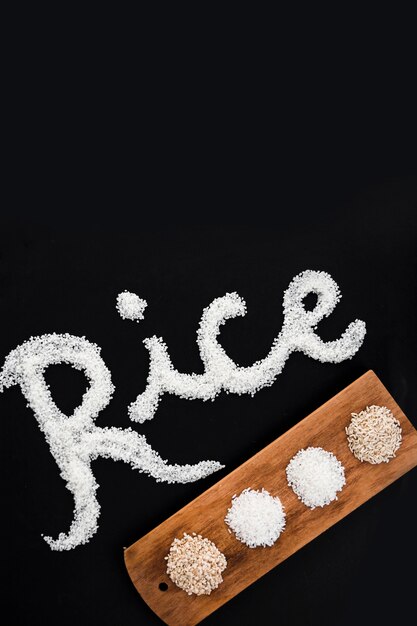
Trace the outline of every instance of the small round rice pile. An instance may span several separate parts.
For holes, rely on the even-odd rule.
[[[195,533],[191,536],[185,533],[181,539],[175,538],[171,545],[169,553],[165,558],[167,562],[167,573],[173,582],[189,595],[208,595],[223,582],[222,573],[227,565],[226,559],[213,542]]]
[[[116,308],[122,318],[139,322],[140,320],[144,319],[144,311],[147,306],[147,302],[134,293],[125,291],[118,294]]]
[[[297,496],[304,504],[312,509],[318,507],[322,507],[337,499],[337,492],[341,491],[346,482],[345,480],[344,467],[333,453],[326,451],[319,447],[310,447],[299,451],[291,460],[286,469],[287,479],[289,485],[293,490]]]
[[[226,523],[235,534],[238,540],[244,543],[250,548],[272,546],[277,540],[285,527],[285,515],[283,505],[278,497],[272,497],[266,489],[258,490],[254,490],[247,488],[238,496],[234,495],[232,499],[232,503],[225,518]]]
[[[383,406],[371,405],[359,413],[352,413],[352,418],[349,426],[345,428],[349,448],[354,456],[361,462],[365,461],[374,464],[387,463],[394,457],[402,442],[402,430],[399,422],[388,408]]]

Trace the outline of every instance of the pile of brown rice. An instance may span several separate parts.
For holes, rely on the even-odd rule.
[[[171,545],[169,553],[165,558],[167,562],[167,573],[174,583],[189,594],[208,595],[223,582],[222,573],[227,565],[226,559],[213,542],[195,533],[191,536],[185,533],[182,539],[175,538]]]
[[[359,413],[352,413],[352,419],[348,427],[345,429],[350,450],[359,461],[366,461],[372,464],[386,463],[396,456],[396,452],[400,447],[402,439],[402,430],[399,421],[395,419],[392,413],[387,407],[372,405],[363,410]]]

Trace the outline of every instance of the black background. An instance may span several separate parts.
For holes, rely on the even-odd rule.
[[[98,531],[88,544],[63,553],[52,552],[41,537],[68,531],[73,503],[31,411],[17,386],[0,396],[3,451],[3,516],[9,528],[3,538],[11,586],[4,599],[4,610],[12,608],[13,624],[139,625],[160,623],[140,598],[124,570],[123,549],[263,447],[368,369],[374,369],[407,415],[417,427],[417,179],[407,158],[398,155],[384,161],[359,149],[349,169],[328,165],[324,174],[319,166],[281,177],[265,188],[270,171],[245,184],[246,169],[236,175],[226,194],[218,192],[217,201],[202,189],[195,197],[188,190],[187,204],[192,218],[181,223],[177,215],[182,203],[177,187],[169,187],[162,177],[154,197],[148,186],[146,201],[137,188],[137,200],[130,212],[115,204],[108,214],[101,210],[99,201],[93,214],[85,210],[85,199],[69,208],[65,191],[48,215],[41,215],[41,198],[37,190],[38,211],[27,210],[21,205],[13,216],[5,217],[1,233],[1,358],[32,335],[54,332],[85,336],[100,346],[117,391],[96,425],[132,427],[145,434],[153,447],[172,462],[191,463],[202,459],[220,459],[227,469],[193,485],[166,485],[135,472],[123,464],[103,459],[94,462],[93,469],[100,487],[97,495],[102,508]],[[256,624],[344,626],[354,624],[405,622],[414,605],[414,574],[410,576],[417,555],[415,534],[417,471],[412,471],[311,543],[206,620],[207,625]],[[221,342],[230,356],[242,366],[264,356],[282,326],[282,295],[293,276],[307,268],[329,271],[344,295],[332,315],[318,326],[324,340],[339,337],[349,322],[357,318],[367,321],[366,341],[352,360],[336,365],[318,363],[300,354],[292,355],[274,384],[253,397],[221,394],[214,402],[187,401],[165,395],[153,420],[135,426],[128,419],[127,406],[145,388],[149,357],[141,339],[155,334],[165,339],[175,367],[182,371],[203,371],[196,344],[196,331],[202,309],[216,297],[235,290],[247,301],[247,316],[227,322],[221,332]],[[55,402],[69,414],[79,402],[86,383],[83,375],[67,366],[53,366],[46,371]],[[144,320],[140,325],[120,318],[115,308],[116,295],[127,288],[149,301]],[[168,219],[158,207],[160,186],[164,184]],[[232,196],[234,217],[225,214]],[[209,172],[206,171],[206,189],[212,191]]]

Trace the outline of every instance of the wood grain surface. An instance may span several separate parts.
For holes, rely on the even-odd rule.
[[[125,550],[124,555],[127,570],[138,592],[155,613],[169,626],[194,626],[218,608],[338,521],[417,465],[417,432],[373,371],[369,371],[362,376],[273,442],[142,538]],[[212,540],[226,556],[228,565],[223,574],[224,581],[210,596],[189,596],[173,584],[167,575],[165,557],[174,538],[182,536],[184,532],[200,534]],[[264,488],[281,499],[286,511],[286,528],[273,547],[250,549],[229,533],[224,521],[232,496],[248,487],[255,489]],[[336,501],[325,507],[311,510],[301,503],[287,484],[285,470],[288,463],[297,451],[308,446],[319,446],[334,453],[344,466],[347,483]],[[349,451],[344,430],[350,421],[352,412],[357,412],[372,404],[387,406],[400,422],[403,432],[403,441],[396,457],[387,464],[373,465],[359,462]],[[160,590],[159,583],[166,583],[168,587],[165,591]]]

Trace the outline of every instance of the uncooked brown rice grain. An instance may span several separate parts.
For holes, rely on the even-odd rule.
[[[175,538],[171,545],[169,553],[165,558],[167,562],[167,574],[176,585],[190,595],[208,595],[223,582],[222,573],[227,565],[226,559],[213,542],[208,539],[194,533],[192,536],[185,533],[181,539]]]

